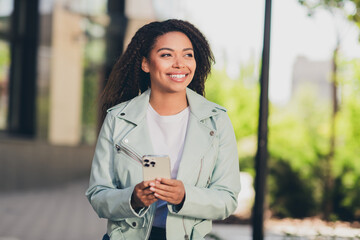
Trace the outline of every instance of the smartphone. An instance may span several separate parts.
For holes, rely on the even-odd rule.
[[[146,181],[153,180],[156,178],[166,178],[170,179],[171,178],[171,174],[170,157],[167,155],[144,155],[142,159],[143,167],[142,166],[143,172],[143,180]]]

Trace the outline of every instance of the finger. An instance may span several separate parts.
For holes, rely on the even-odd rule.
[[[144,189],[149,187],[151,183],[154,183],[154,180],[150,180],[152,181],[144,181],[140,183],[139,182],[140,185],[138,186],[142,189]]]
[[[176,187],[174,186],[167,185],[159,183],[160,184],[156,184],[155,186],[150,187],[150,190],[154,192],[158,189],[165,191],[166,191],[170,192],[175,191]]]
[[[159,200],[162,200],[170,203],[172,200],[172,198],[168,196],[164,196],[158,193],[154,193],[154,197]]]
[[[185,194],[183,193],[177,193],[166,196],[161,195],[157,193],[154,194],[156,198],[166,201],[171,204],[179,204],[184,200],[185,196]]]
[[[154,191],[151,191],[150,188],[146,188],[148,189],[143,190],[141,194],[144,195],[153,195]]]
[[[140,190],[136,191],[135,189],[134,194],[133,196],[135,200],[139,200],[136,202],[143,202],[148,198],[153,199],[154,197],[154,193],[148,189],[146,190]]]
[[[176,204],[180,203],[182,198],[178,197],[177,197],[174,195],[167,195],[169,196],[162,195],[158,193],[156,193],[154,194],[157,199],[165,201],[171,204]]]
[[[156,188],[155,190],[154,188],[154,195],[155,197],[168,198],[172,198],[175,193],[173,192],[160,189]]]
[[[160,189],[164,191],[174,192],[181,191],[184,189],[184,186],[181,181],[175,180],[174,179],[171,185],[164,183],[157,183],[153,188],[158,189]],[[149,188],[153,191],[155,191],[152,188],[152,187]]]
[[[181,181],[174,179],[160,178],[162,179],[156,179],[156,183],[160,182],[162,184],[170,186],[175,186],[173,187],[181,185]]]
[[[138,201],[139,202],[141,206],[148,206],[153,203],[157,201],[158,199],[154,196],[156,195],[153,194],[149,195],[144,195],[139,198]]]
[[[139,191],[145,188],[146,188],[144,184],[144,182],[141,182],[135,185],[135,189],[133,190],[138,191]]]
[[[141,199],[142,202],[146,202],[156,200],[156,198],[154,194],[151,195],[143,196]]]

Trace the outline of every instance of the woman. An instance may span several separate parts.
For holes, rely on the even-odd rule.
[[[224,108],[204,99],[204,83],[214,59],[208,43],[203,35],[190,23],[180,20],[168,20],[163,22],[154,22],[140,28],[132,39],[127,49],[115,65],[102,95],[104,113],[107,112],[97,143],[91,171],[90,184],[86,194],[92,206],[99,216],[108,219],[107,236],[110,240],[125,239],[204,239],[205,235],[211,231],[211,220],[227,218],[237,207],[237,196],[240,189],[238,158],[235,138],[232,126]],[[159,178],[149,181],[142,181],[142,156],[149,154],[168,154],[171,160],[171,179]]]

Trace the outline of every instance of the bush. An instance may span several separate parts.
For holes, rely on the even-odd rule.
[[[273,215],[283,218],[288,217],[302,218],[314,215],[316,208],[316,203],[313,193],[314,189],[310,182],[302,178],[300,174],[293,169],[286,161],[279,159],[271,159],[269,166],[269,180],[272,184],[269,184],[270,204],[270,208]]]

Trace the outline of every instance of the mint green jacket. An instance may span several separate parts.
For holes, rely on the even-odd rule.
[[[178,173],[177,179],[182,181],[185,187],[185,200],[182,207],[178,210],[174,205],[168,204],[168,214],[166,224],[166,234],[168,240],[187,239],[204,239],[205,235],[211,231],[212,225],[211,220],[227,218],[237,208],[237,198],[240,188],[239,166],[236,141],[232,125],[225,109],[218,105],[207,100],[190,89],[187,89],[187,97],[190,108],[188,127],[183,153]],[[124,239],[137,240],[146,240],[149,236],[155,211],[156,203],[137,212],[132,209],[130,202],[135,185],[142,181],[142,168],[141,159],[143,155],[153,154],[152,145],[147,127],[146,114],[149,101],[150,89],[142,94],[128,101],[117,105],[109,109],[99,135],[92,164],[89,188],[85,194],[99,217],[108,219],[107,232],[111,240],[120,240]]]

